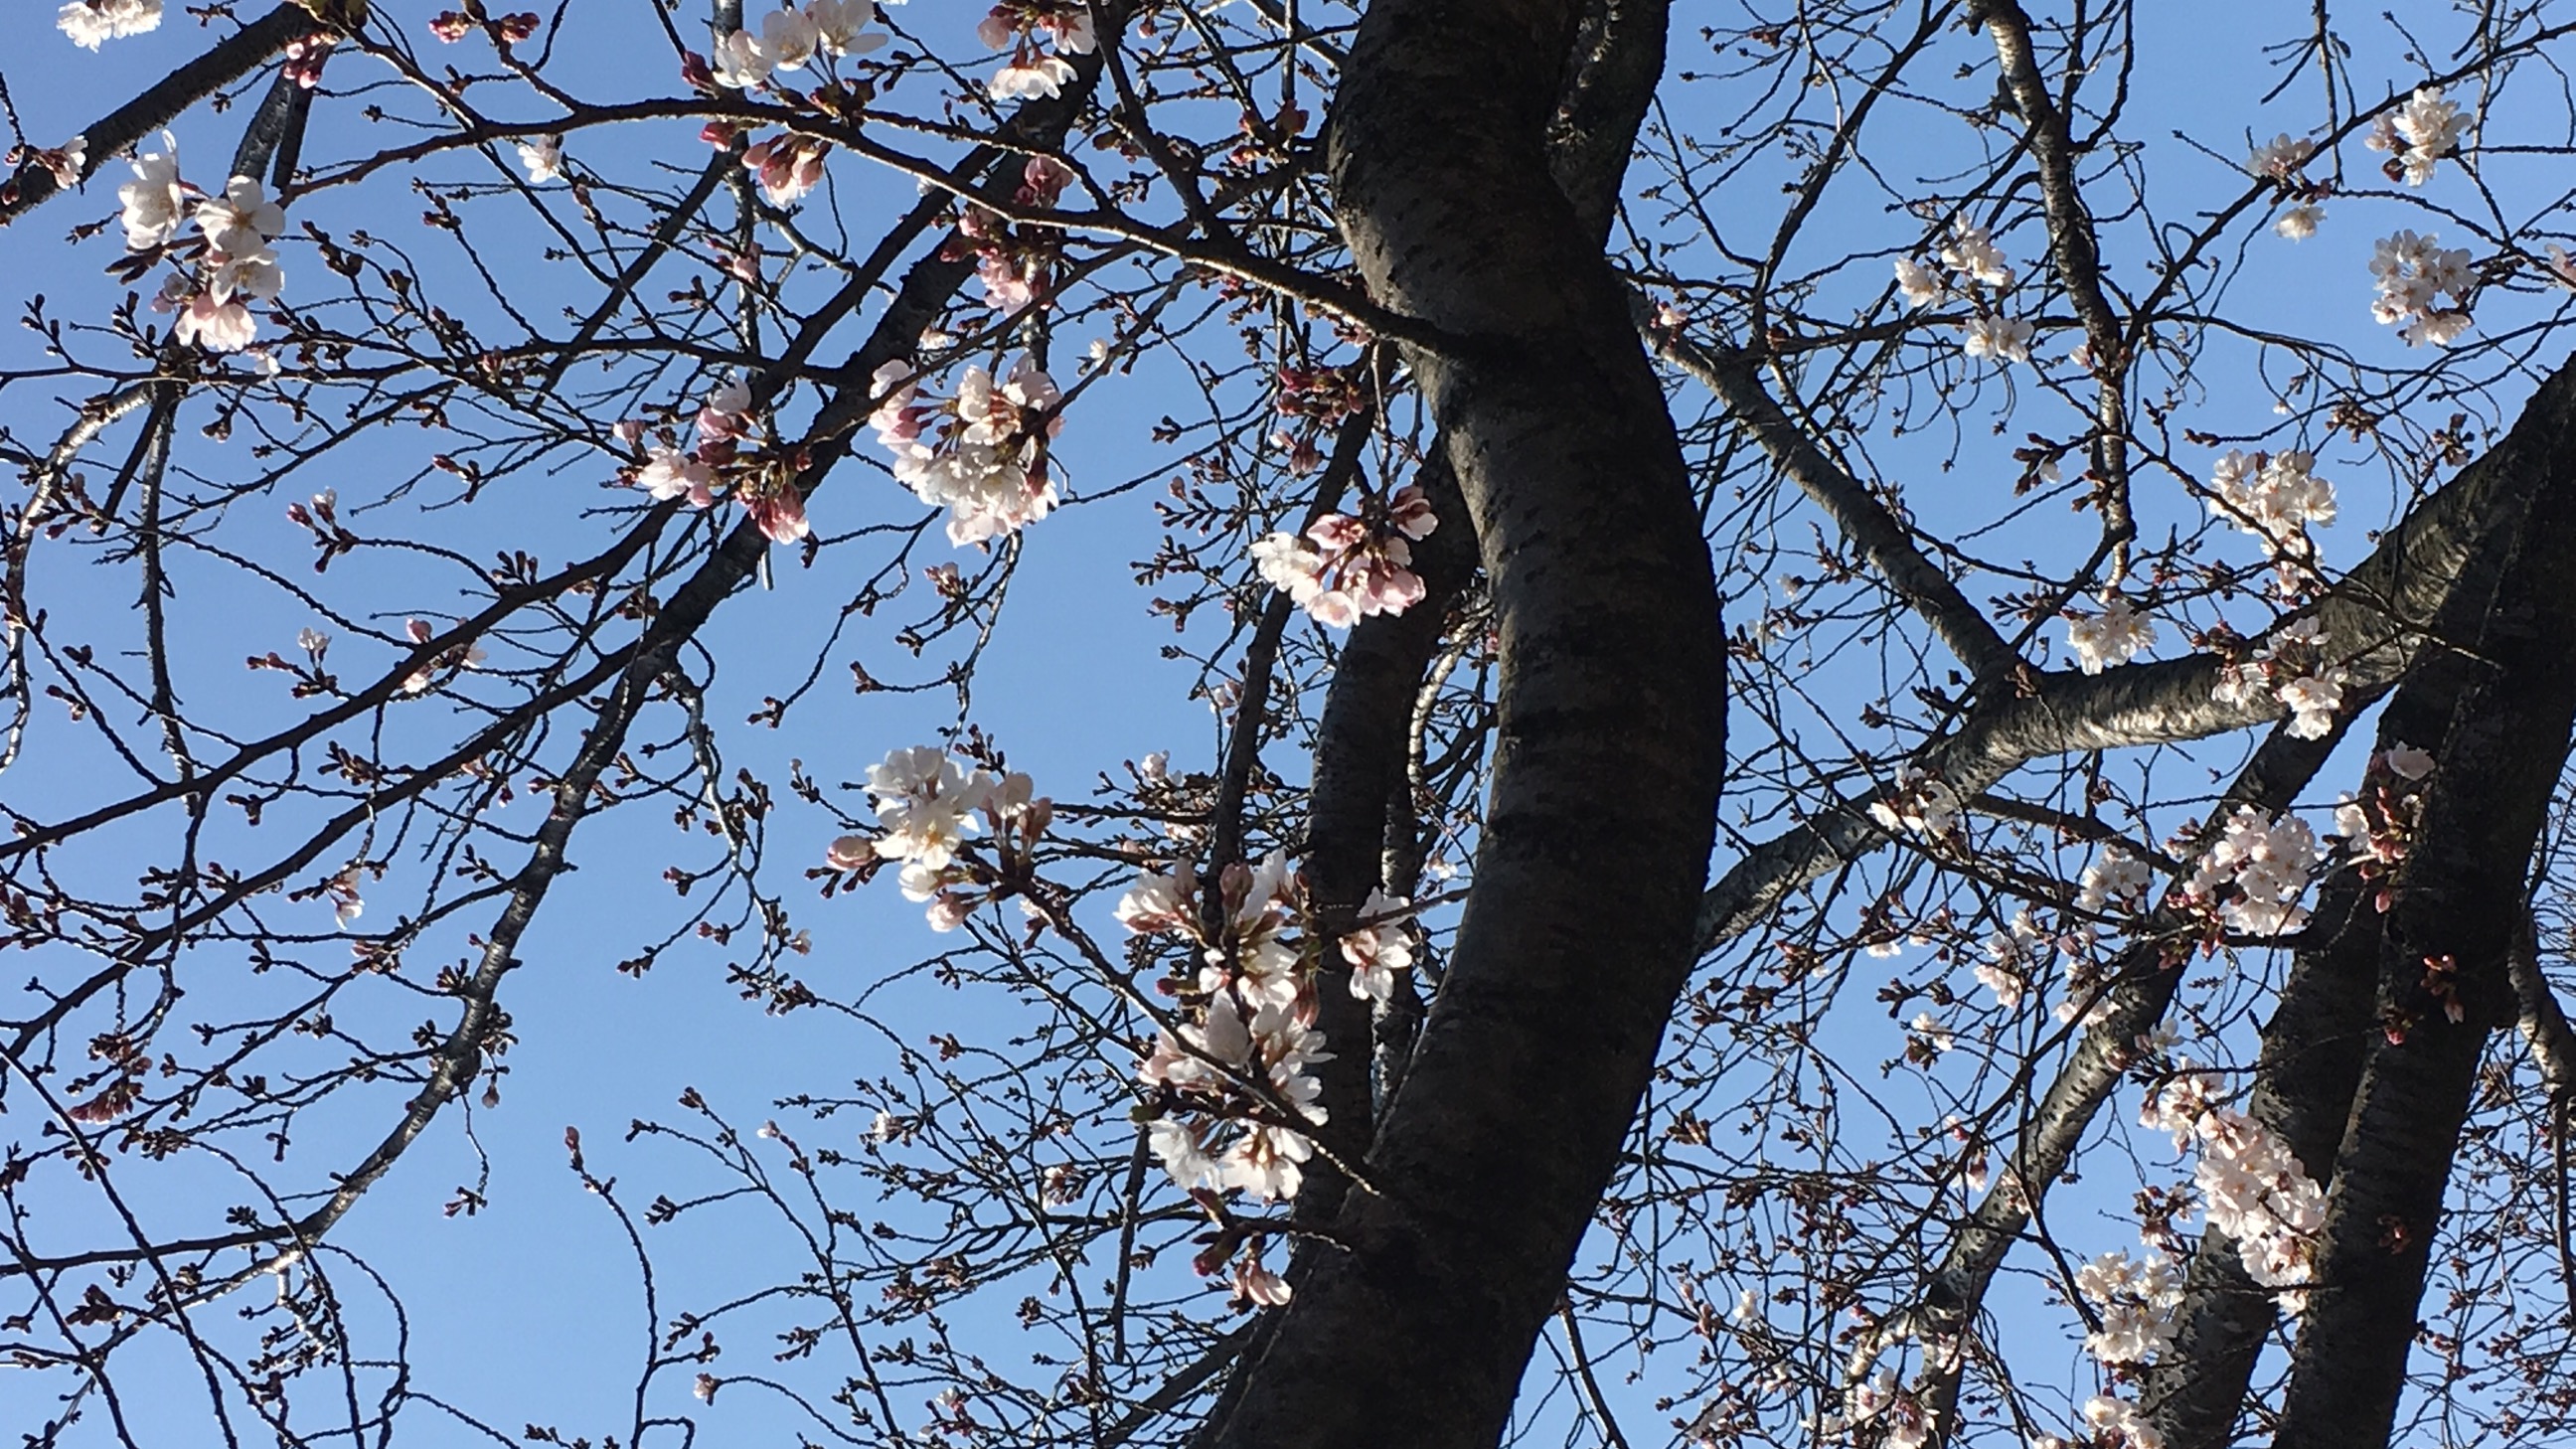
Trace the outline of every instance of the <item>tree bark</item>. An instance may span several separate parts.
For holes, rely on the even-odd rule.
[[[1415,570],[1425,583],[1425,598],[1403,614],[1370,616],[1354,626],[1337,661],[1315,744],[1305,872],[1317,911],[1331,932],[1347,930],[1371,889],[1384,884],[1382,862],[1396,796],[1409,799],[1408,744],[1417,692],[1442,638],[1448,607],[1471,581],[1477,563],[1473,525],[1446,453],[1444,434],[1415,477],[1441,525],[1413,548]],[[1606,241],[1634,139],[1661,72],[1667,12],[1665,0],[1596,0],[1583,19],[1546,139],[1550,173],[1597,252]],[[1356,1158],[1373,1138],[1372,1052],[1340,1049],[1318,1072],[1329,1132]],[[1358,1043],[1374,1036],[1369,1004],[1349,996],[1337,959],[1329,958],[1316,1021],[1327,1042]],[[1295,1212],[1302,1221],[1331,1221],[1348,1183],[1338,1170],[1319,1160],[1300,1193]]]
[[[2389,731],[2432,736],[2436,766],[2385,923],[2374,1012],[2383,1030],[2368,1037],[2360,1081],[2335,1160],[2327,1220],[2274,1439],[2276,1449],[2386,1444],[2394,1424],[2449,1172],[2488,1031],[2516,1019],[2508,962],[2525,909],[2528,869],[2576,719],[2576,599],[2564,585],[2576,559],[2576,431],[2561,423],[2543,468],[2525,481],[2528,512],[2494,570],[2477,576],[2482,613],[2475,632],[2424,661],[2407,683],[2405,718],[2393,708]],[[2564,368],[2542,394],[2563,401],[2576,387],[2576,368]],[[2437,971],[2453,981],[2458,1011],[2449,1010]]]
[[[1550,173],[1546,143],[1579,13],[1570,3],[1380,0],[1357,33],[1333,118],[1331,168],[1347,234],[1376,299],[1462,344],[1409,355],[1473,515],[1502,643],[1493,798],[1450,968],[1367,1163],[1371,1190],[1350,1194],[1337,1228],[1347,1251],[1321,1258],[1206,1436],[1224,1449],[1399,1443],[1424,1449],[1493,1445],[1507,1420],[1523,1369],[1626,1134],[1690,963],[1691,923],[1711,844],[1723,749],[1722,640],[1711,571],[1662,389],[1629,326],[1621,286]]]
[[[2304,1169],[2327,1184],[2362,1068],[2382,940],[2381,918],[2366,899],[2371,893],[2348,871],[2330,886],[2311,927],[2323,944],[2298,952],[2263,1037],[2250,1113],[2283,1138]],[[2247,1274],[2236,1239],[2212,1227],[2205,1231],[2188,1265],[2173,1347],[2148,1377],[2141,1404],[2170,1449],[2217,1449],[2231,1443],[2256,1362],[2278,1316],[2273,1294]]]
[[[2406,954],[2398,922],[2375,907],[2376,890],[2347,870],[2330,884],[2264,1034],[2250,1111],[2282,1138],[2307,1171],[2339,1194],[2338,1161],[2391,990],[2413,991],[2423,980],[2423,962]],[[2536,396],[2501,452],[2520,464],[2522,487],[2498,497],[2483,543],[2461,572],[2462,584],[2439,612],[2433,634],[2454,647],[2430,650],[2410,668],[2380,722],[2379,744],[2438,742],[2437,791],[2465,788],[2449,754],[2474,696],[2484,667],[2470,662],[2530,622],[2511,623],[2516,594],[2543,585],[2542,559],[2555,547],[2559,516],[2576,517],[2576,473],[2565,446],[2576,429],[2576,366],[2564,368]],[[2205,1234],[2189,1267],[2174,1347],[2147,1381],[2143,1406],[2170,1449],[2216,1449],[2232,1442],[2256,1363],[2278,1316],[2274,1296],[2246,1273],[2235,1240],[2213,1229]],[[2519,910],[2519,878],[2565,741],[2564,721],[2551,739],[2544,719],[2522,746],[2547,773],[2534,800],[2498,801],[2496,809],[2531,811],[2519,855],[2495,868]],[[2386,1389],[2392,1415],[2409,1335],[2401,1333]],[[2396,1329],[2411,1327],[2412,1294],[2420,1290],[2420,1263],[2397,1316]],[[2439,1178],[2431,1185],[2431,1212],[2439,1213]],[[2499,954],[2489,988],[2504,978]],[[2470,1038],[2483,1034],[2466,1026],[2451,1029]],[[2514,687],[2499,674],[2484,685]]]

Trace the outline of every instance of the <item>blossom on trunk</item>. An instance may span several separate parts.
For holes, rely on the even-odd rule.
[[[1944,290],[1943,282],[1937,273],[1908,258],[1899,257],[1893,262],[1899,294],[1908,305],[1919,308],[1933,304],[1939,300]]]
[[[1353,997],[1380,1002],[1389,1000],[1397,973],[1411,970],[1413,954],[1404,922],[1412,904],[1408,899],[1388,896],[1380,889],[1373,887],[1360,913],[1360,924],[1341,938],[1340,953],[1351,968],[1349,988]]]

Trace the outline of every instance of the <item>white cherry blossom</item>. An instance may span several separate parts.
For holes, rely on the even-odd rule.
[[[2184,888],[2187,895],[2200,902],[2218,902],[2219,917],[2228,928],[2251,935],[2279,935],[2299,929],[2309,919],[2306,907],[2300,904],[2315,867],[2329,855],[2304,820],[2290,813],[2271,820],[2253,806],[2238,806]]]
[[[1868,807],[1870,815],[1884,830],[1912,830],[1928,836],[1942,836],[1952,831],[1964,806],[1956,791],[1944,781],[1910,765],[1899,772],[1896,788]]]
[[[2391,153],[2391,175],[2419,187],[2429,181],[2442,157],[2451,154],[2476,117],[2445,98],[2440,86],[2418,87],[2397,111],[2379,116],[2364,143],[2367,149]]]
[[[2153,876],[2148,863],[2121,847],[2111,846],[2087,866],[2081,874],[2076,905],[2078,910],[2097,913],[2114,903],[2133,903],[2151,884]]]
[[[1899,257],[1893,262],[1899,293],[1908,305],[1919,308],[1938,302],[1945,289],[1937,273],[1907,258]]]
[[[2014,274],[1986,228],[1962,221],[1955,227],[1951,240],[1940,249],[1939,260],[1954,273],[1997,290],[2007,290],[2013,285]]]
[[[72,0],[59,9],[56,27],[77,44],[95,51],[106,41],[157,30],[163,18],[163,0]]]
[[[2152,618],[2136,610],[2124,596],[2110,592],[2102,597],[2103,611],[2097,615],[2075,615],[2068,623],[2068,644],[2084,674],[2097,675],[2106,667],[2124,664],[2156,640],[2155,626]]]
[[[2248,169],[2254,176],[2285,183],[2295,179],[2315,149],[2314,142],[2284,133],[2254,148],[2248,162]]]
[[[874,843],[875,852],[883,858],[917,863],[933,870],[948,866],[963,838],[979,829],[973,815],[998,783],[984,770],[968,771],[937,746],[921,746],[893,750],[882,763],[868,767],[865,787],[887,832]]]
[[[804,11],[815,29],[821,47],[827,54],[842,56],[870,53],[887,43],[887,35],[865,31],[876,18],[875,0],[809,0]]]
[[[230,179],[223,196],[210,198],[198,205],[193,219],[215,252],[238,255],[258,252],[285,230],[282,208],[268,199],[262,185],[254,178],[236,176]]]
[[[2369,267],[2376,283],[2373,317],[2384,325],[2396,325],[2409,347],[2426,342],[2446,347],[2471,325],[2464,303],[2476,280],[2469,269],[2470,253],[2463,249],[2441,249],[2436,236],[2401,230],[2376,242]],[[2451,299],[2451,307],[2441,305],[2445,294]]]
[[[1964,351],[1971,358],[1992,358],[1999,362],[2030,362],[2030,342],[2035,332],[2033,324],[2024,320],[1980,313],[1960,324],[1964,339]]]
[[[886,396],[870,419],[880,442],[893,456],[892,473],[926,503],[951,510],[946,534],[956,546],[986,542],[1043,519],[1059,499],[1047,465],[1046,443],[1061,431],[1062,419],[1052,414],[1063,394],[1050,376],[1024,355],[999,382],[979,366],[969,366],[960,377],[955,399],[941,404],[925,399],[910,366],[896,361],[881,368],[875,380]]]
[[[2215,464],[2210,481],[2212,514],[2264,541],[2276,557],[2297,551],[2309,527],[2331,524],[2338,514],[2334,486],[2314,472],[2315,455],[2303,449],[2284,449],[2276,452],[2250,454],[2233,449]]]
[[[1403,922],[1411,904],[1408,899],[1388,896],[1380,889],[1373,888],[1359,915],[1362,923],[1342,938],[1339,951],[1351,968],[1349,988],[1353,997],[1381,1002],[1389,1000],[1397,973],[1411,970],[1414,954]]]
[[[549,134],[516,143],[516,151],[531,184],[543,184],[562,178],[562,136]]]
[[[163,149],[138,156],[130,164],[136,179],[118,188],[122,223],[129,251],[147,251],[166,244],[176,235],[186,215],[186,191],[180,179],[176,140],[166,131],[162,133]]]

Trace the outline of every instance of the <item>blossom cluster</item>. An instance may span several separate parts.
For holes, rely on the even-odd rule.
[[[163,150],[145,153],[130,163],[136,179],[119,187],[120,219],[128,252],[148,267],[148,256],[178,245],[184,228],[192,222],[202,239],[194,278],[178,272],[166,277],[153,305],[156,311],[175,312],[174,337],[221,354],[248,348],[258,331],[248,303],[275,299],[282,291],[283,273],[271,244],[285,229],[284,212],[252,177],[231,177],[222,196],[205,196],[181,179],[175,139],[163,133]]]
[[[2110,1442],[2131,1449],[2165,1449],[2166,1442],[2161,1432],[2152,1426],[2136,1404],[2108,1391],[2091,1396],[2083,1406],[2085,1425],[2092,1443]],[[2033,1449],[2076,1449],[2064,1440],[2051,1436],[2042,1436],[2032,1440]]]
[[[1977,284],[2000,294],[2013,286],[2016,275],[1986,228],[1961,219],[1938,253],[1938,262],[1951,276],[1908,258],[1896,258],[1894,265],[1899,292],[1908,305],[1920,308],[1940,301],[1953,285]],[[2035,330],[2030,322],[2001,315],[1979,303],[1977,312],[1960,324],[1965,352],[1971,357],[2028,363]]]
[[[2369,267],[2376,284],[2373,317],[2384,325],[2399,325],[2399,336],[2411,347],[2425,342],[2447,347],[2468,329],[2472,321],[2465,304],[2475,279],[2469,268],[2470,253],[2464,249],[2443,249],[2434,235],[2402,230],[2377,241]],[[2445,308],[2440,301],[2447,294],[2455,305]]]
[[[2362,880],[2383,882],[2373,899],[2377,910],[2386,911],[2393,897],[2387,882],[2405,858],[2424,804],[2424,783],[2436,767],[2434,758],[2426,751],[2401,743],[2373,755],[2367,764],[2361,796],[2342,795],[2334,812],[2335,827],[2332,838],[2339,840]]]
[[[1255,865],[1233,864],[1217,875],[1214,910],[1203,913],[1197,877],[1185,863],[1171,872],[1146,871],[1120,899],[1115,915],[1132,934],[1180,936],[1197,945],[1199,966],[1185,998],[1197,1003],[1195,1016],[1162,1030],[1137,1069],[1140,1081],[1164,1094],[1165,1113],[1150,1125],[1151,1144],[1172,1179],[1188,1190],[1241,1191],[1260,1201],[1283,1201],[1295,1196],[1314,1148],[1303,1130],[1277,1119],[1284,1105],[1304,1127],[1327,1121],[1311,1066],[1332,1059],[1312,1024],[1315,1008],[1310,965],[1319,942],[1301,880],[1279,851]],[[1414,958],[1403,924],[1412,903],[1374,890],[1337,945],[1354,997],[1383,1001]],[[1238,1269],[1238,1290],[1256,1302],[1272,1285]]]
[[[1052,818],[1052,801],[1035,795],[1032,779],[1024,773],[968,768],[936,746],[919,746],[893,750],[882,763],[868,767],[865,785],[883,830],[877,836],[847,835],[832,842],[826,861],[831,870],[868,873],[880,862],[900,863],[899,887],[907,900],[925,903],[930,927],[945,933],[968,919],[980,899],[964,889],[980,877],[958,858],[968,838],[990,828],[1000,840],[1016,840],[1024,847],[1041,835]]]
[[[746,90],[771,82],[774,72],[800,70],[821,55],[842,56],[865,54],[885,44],[888,37],[865,29],[875,18],[875,0],[807,0],[802,8],[783,8],[763,15],[757,35],[747,28],[719,35],[713,47],[712,72],[716,82],[728,88]]]
[[[2018,911],[2007,928],[1991,932],[1982,945],[1983,961],[1974,968],[1973,979],[1993,992],[1998,1006],[2008,1010],[2018,1005],[2027,988],[2036,954],[2049,946],[2050,938],[2029,909]]]
[[[1413,964],[1412,942],[1404,923],[1413,906],[1409,898],[1388,896],[1383,890],[1373,886],[1356,925],[1339,939],[1339,950],[1351,970],[1350,989],[1354,997],[1383,1003],[1389,1001],[1397,975],[1410,970]]]
[[[643,463],[632,471],[632,481],[658,500],[685,499],[692,508],[706,509],[716,501],[718,486],[743,509],[763,535],[778,543],[798,542],[811,535],[803,495],[796,478],[807,462],[801,449],[745,451],[743,445],[755,433],[754,397],[742,381],[728,380],[714,389],[695,417],[693,447],[682,451],[667,440],[646,448]],[[641,423],[620,424],[619,435],[631,444],[642,440]]]
[[[2284,133],[2253,149],[2248,164],[2248,170],[2256,177],[2275,181],[2286,185],[2298,180],[2307,161],[2314,153],[2314,143],[2304,138],[2295,138]]]
[[[2102,596],[2103,611],[2097,615],[2069,611],[2068,646],[2075,655],[2082,673],[2098,676],[2105,667],[2123,664],[2155,642],[2156,634],[2152,618],[2134,607],[2125,597],[2113,591]]]
[[[969,204],[961,215],[947,255],[959,258],[971,251],[986,305],[997,312],[1017,312],[1040,302],[1051,289],[1050,272],[1057,253],[1058,238],[1054,229],[1033,224],[1019,228],[989,207]],[[1051,155],[1033,155],[1023,163],[1021,183],[1015,190],[1014,203],[1033,209],[1053,208],[1077,175],[1068,164]]]
[[[2338,514],[2334,485],[2314,473],[2315,455],[2307,450],[2286,449],[2275,452],[2228,451],[2212,468],[2210,511],[2242,532],[2262,540],[2273,557],[2286,560],[2309,555],[2307,528],[2331,524]]]
[[[2447,99],[2438,85],[2417,88],[2403,106],[2378,116],[2364,144],[2367,149],[2391,154],[2385,174],[2412,186],[2422,186],[2431,178],[2441,157],[2451,154],[2475,117]]]
[[[2152,880],[2152,873],[2146,861],[2127,850],[2113,845],[2087,865],[2080,876],[2076,907],[2080,911],[2098,914],[2114,904],[2136,905]]]
[[[2183,888],[2185,896],[2205,907],[2214,907],[2218,918],[2229,929],[2253,935],[2278,935],[2300,929],[2310,914],[2301,902],[2316,866],[2329,855],[2304,820],[2288,812],[2270,819],[2253,806],[2238,806]]]
[[[741,163],[751,173],[765,200],[774,206],[785,207],[800,201],[821,183],[830,143],[814,137],[789,133],[755,142],[745,149]]]
[[[2084,1264],[2074,1275],[2075,1290],[2095,1308],[2099,1326],[2086,1335],[2085,1348],[2106,1365],[2148,1364],[2171,1347],[2177,1309],[2182,1295],[2182,1281],[2165,1254],[2150,1248],[2134,1262],[2125,1251],[2112,1250]]]
[[[223,196],[206,199],[195,208],[194,221],[206,239],[202,285],[193,285],[175,275],[166,281],[159,305],[178,310],[173,331],[182,342],[197,341],[213,352],[230,352],[248,346],[257,332],[245,300],[274,300],[282,291],[283,273],[269,244],[284,231],[283,213],[253,178],[233,177]],[[147,175],[147,162],[137,161],[135,168],[145,196],[144,211],[157,212],[159,198],[150,194],[164,190],[156,167]],[[132,238],[136,205],[126,204],[127,231]]]
[[[2305,179],[2302,169],[2315,152],[2314,142],[2283,133],[2252,150],[2247,167],[2255,177],[2274,181],[2284,193],[2298,200],[2276,220],[2274,231],[2280,236],[2297,242],[2314,235],[2325,214],[2314,199],[2326,190]]]
[[[1009,61],[987,82],[992,99],[1012,100],[1060,96],[1062,86],[1075,78],[1075,68],[1065,56],[1094,53],[1098,45],[1089,7],[1080,0],[1008,0],[994,6],[978,25],[978,36],[990,50],[1011,52]],[[1042,39],[1053,52],[1041,49]]]
[[[2248,658],[2227,664],[2213,690],[2213,699],[2230,705],[2247,706],[2268,695],[2293,712],[2287,730],[2295,738],[2320,739],[2331,731],[2336,713],[2341,709],[2347,670],[2326,660],[2327,639],[2321,625],[2311,618],[2281,625]]]
[[[1420,488],[1408,484],[1382,503],[1371,499],[1357,516],[1329,512],[1308,526],[1303,535],[1275,531],[1254,542],[1250,551],[1262,577],[1327,627],[1348,628],[1364,615],[1399,614],[1425,597],[1425,584],[1411,569],[1410,543],[1427,537],[1439,523]]]
[[[2166,1079],[2148,1096],[2141,1113],[2141,1125],[2173,1134],[2178,1149],[2197,1140],[2201,1153],[2193,1178],[2210,1226],[2234,1239],[2249,1277],[2278,1292],[2284,1306],[2296,1312],[2304,1303],[2302,1288],[2309,1280],[2326,1211],[2326,1194],[2279,1135],[2247,1113],[2212,1101],[2208,1075],[2186,1069]]]
[[[885,395],[870,420],[880,442],[893,456],[892,473],[926,503],[951,510],[946,532],[953,545],[963,546],[1007,535],[1043,518],[1059,500],[1049,471],[1048,444],[1062,430],[1063,420],[1053,412],[1064,396],[1052,377],[1025,354],[998,380],[979,365],[965,368],[952,399],[926,397],[913,364],[895,360],[878,369],[874,383]]]
[[[1206,935],[1197,900],[1197,878],[1185,867],[1171,873],[1145,872],[1117,905],[1117,917],[1133,934],[1180,934],[1201,944],[1194,994],[1205,999],[1197,1020],[1164,1030],[1137,1070],[1141,1082],[1176,1094],[1193,1109],[1187,1116],[1166,1115],[1151,1125],[1152,1144],[1170,1176],[1186,1189],[1240,1190],[1261,1201],[1281,1201],[1295,1196],[1313,1148],[1305,1133],[1274,1121],[1240,1120],[1259,1105],[1239,1101],[1244,1082],[1264,1085],[1310,1126],[1327,1121],[1310,1067],[1330,1058],[1320,1034],[1311,1030],[1312,1006],[1303,968],[1307,938],[1291,938],[1305,916],[1302,882],[1288,867],[1284,853],[1273,852],[1257,866],[1231,865],[1218,876],[1217,934]],[[1211,1139],[1231,1123],[1240,1129],[1229,1144],[1216,1148]]]
[[[1836,1436],[1850,1435],[1854,1442],[1875,1442],[1882,1449],[1925,1449],[1933,1437],[1932,1416],[1914,1393],[1900,1386],[1893,1368],[1883,1367],[1870,1378],[1851,1386],[1845,1393],[1843,1412],[1818,1426],[1825,1435]]]
[[[157,30],[163,18],[163,0],[71,0],[58,11],[57,26],[72,42],[95,51],[106,41]]]

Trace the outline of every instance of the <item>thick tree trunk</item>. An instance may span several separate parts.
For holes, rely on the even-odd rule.
[[[2457,648],[2430,651],[2410,668],[2380,722],[2380,744],[2411,743],[2439,752],[2434,790],[2457,803],[2464,789],[2490,797],[2468,808],[2500,836],[2481,845],[2482,887],[2508,902],[2499,920],[2518,918],[2522,872],[2565,744],[2566,720],[2550,723],[2549,685],[2541,675],[2488,674],[2534,625],[2534,598],[2576,545],[2576,366],[2569,366],[2537,394],[2500,453],[2518,463],[2521,487],[2499,499],[2486,536],[2431,631]],[[2451,927],[2416,914],[2448,888],[2411,894],[2439,859],[2473,843],[2456,840],[2425,852],[2434,825],[2430,815],[2402,882],[2411,903],[2392,918],[2375,909],[2375,890],[2347,872],[2330,885],[2266,1030],[2250,1110],[2285,1141],[2302,1165],[2342,1201],[2371,1199],[2383,1189],[2338,1176],[2368,1064],[2387,1046],[2384,1015],[2421,988],[2424,949],[2409,950],[2407,930],[2450,937]],[[2193,1256],[2173,1350],[2147,1383],[2144,1406],[2170,1449],[2215,1449],[2233,1442],[2254,1367],[2278,1317],[2273,1295],[2250,1279],[2233,1239],[2212,1229]],[[2423,1271],[2419,1232],[2412,1274],[2399,1272],[2374,1231],[2371,1244],[2343,1269],[2370,1277],[2388,1359],[2378,1437],[2350,1443],[2384,1442],[2402,1373]],[[2426,1138],[2409,1150],[2432,1153],[2410,1169],[2427,1232],[2435,1216],[2469,1080],[2461,1074],[2449,1113],[2427,1101],[2425,1122],[2449,1121],[2437,1152]],[[2539,783],[2481,778],[2472,755],[2485,748],[2471,716],[2494,709],[2497,688],[2534,692],[2478,728],[2519,730],[2515,749]],[[2471,1072],[2485,1026],[2442,1023]],[[2501,990],[2504,935],[2498,934],[2481,991]],[[2321,1264],[2318,1306],[2338,1296]],[[2357,1432],[2358,1420],[2344,1420],[2337,1433]]]
[[[1475,520],[1502,645],[1494,790],[1458,942],[1407,1076],[1337,1226],[1348,1250],[1319,1259],[1207,1436],[1226,1449],[1403,1444],[1415,1449],[1493,1445],[1506,1421],[1526,1362],[1628,1129],[1690,962],[1691,925],[1711,842],[1723,747],[1722,637],[1710,569],[1663,393],[1631,329],[1619,283],[1550,173],[1546,143],[1578,14],[1572,4],[1380,0],[1357,34],[1334,115],[1332,167],[1347,232],[1376,298],[1458,341],[1444,353],[1410,356]]]
[[[2394,1423],[2449,1172],[2488,1031],[2515,1020],[2508,961],[2525,908],[2529,865],[2576,718],[2576,597],[2565,585],[2576,560],[2576,428],[2561,429],[2548,471],[2529,480],[2529,513],[2491,579],[2478,629],[2418,666],[2403,719],[2393,707],[2388,729],[2432,749],[2438,761],[2385,924],[2372,1035],[2335,1164],[2323,1241],[2274,1440],[2276,1449],[2338,1449],[2386,1443]],[[2543,396],[2576,390],[2576,369],[2554,380]],[[2447,974],[2460,1010],[2449,1010],[2441,986]]]
[[[1471,580],[1477,563],[1473,525],[1447,457],[1444,434],[1414,478],[1441,524],[1412,550],[1426,596],[1404,614],[1370,616],[1354,626],[1337,661],[1315,744],[1305,871],[1314,902],[1329,930],[1346,930],[1372,888],[1383,884],[1383,855],[1399,798],[1409,800],[1408,747],[1418,689],[1440,645],[1447,609]],[[1616,211],[1618,186],[1661,71],[1667,16],[1666,0],[1594,0],[1581,23],[1546,140],[1550,172],[1596,252],[1605,242]],[[1342,1050],[1318,1072],[1332,1137],[1355,1158],[1365,1152],[1373,1136],[1372,1052]],[[1374,1036],[1370,1007],[1347,992],[1336,960],[1329,960],[1316,1023],[1329,1042],[1360,1042]],[[1295,1210],[1302,1221],[1331,1221],[1348,1184],[1339,1172],[1320,1160],[1309,1173]]]

